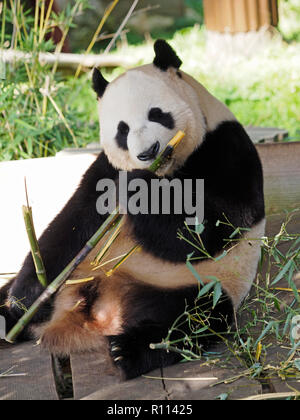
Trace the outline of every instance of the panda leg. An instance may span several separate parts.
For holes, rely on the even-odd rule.
[[[207,323],[209,317],[209,327],[211,331],[222,333],[226,332],[233,319],[233,306],[225,291],[217,304],[213,309],[213,297],[211,293],[196,300],[199,291],[198,286],[194,286],[175,290],[161,290],[147,286],[140,286],[127,303],[127,315],[125,311],[125,323],[123,327],[123,333],[119,335],[109,336],[111,355],[115,364],[123,370],[126,379],[131,379],[157,368],[161,368],[178,362],[182,357],[179,353],[160,349],[150,349],[150,343],[161,343],[163,339],[167,337],[169,331],[177,318],[186,311],[195,310],[202,312]],[[178,348],[183,348],[184,344],[182,340],[186,335],[191,335],[190,324],[186,317],[178,329],[174,328],[169,341],[176,341],[181,339],[181,343],[178,343]],[[216,340],[218,336],[208,336],[198,337],[197,345],[205,349]]]
[[[40,343],[42,347],[46,348],[53,354],[64,356],[74,353],[96,350],[100,348],[103,341],[102,336],[99,332],[94,324],[88,320],[85,314],[81,312],[75,311],[73,312],[65,313],[65,315],[58,319],[49,322],[44,326],[34,328],[36,332],[40,337]]]

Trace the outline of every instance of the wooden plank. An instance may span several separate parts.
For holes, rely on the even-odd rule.
[[[97,391],[83,398],[83,400],[163,400],[167,399],[167,395],[164,389],[162,380],[151,379],[140,377],[133,380],[123,382],[119,384],[104,388],[99,387]],[[160,378],[160,371],[157,370],[150,373],[152,375]]]
[[[0,347],[0,374],[9,370],[9,374],[18,374],[23,376],[8,376],[0,377],[0,400],[58,400],[51,364],[51,356],[48,352],[41,350],[39,346],[34,343],[30,342],[14,345],[2,344]]]
[[[273,143],[259,144],[256,146],[263,165],[264,175],[264,185],[265,195],[266,213],[269,214],[281,213],[285,210],[292,210],[300,207],[300,142],[287,142],[285,143]]]
[[[103,339],[103,347],[96,351],[80,354],[71,354],[71,365],[73,384],[74,399],[77,400],[81,399],[98,390],[104,390],[115,385],[118,387],[121,381],[121,377],[120,373],[112,364],[112,362],[107,350],[106,342]]]
[[[249,127],[245,127],[245,129],[252,141],[255,143],[276,142],[284,140],[288,135],[288,131],[284,129],[280,129],[275,127],[263,127],[247,126]]]
[[[163,374],[165,387],[169,400],[214,400],[221,394],[229,394],[227,399],[234,400],[246,397],[249,395],[257,395],[261,394],[261,384],[257,381],[246,378],[242,378],[231,383],[223,383],[228,379],[242,373],[244,369],[238,367],[234,359],[228,363],[228,368],[210,367],[204,363],[196,362],[185,363],[168,367],[163,369]]]

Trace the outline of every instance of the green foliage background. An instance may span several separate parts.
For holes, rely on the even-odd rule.
[[[80,77],[74,77],[75,72],[63,73],[50,66],[40,64],[37,58],[39,51],[55,51],[53,43],[39,38],[40,27],[34,30],[34,17],[22,9],[20,1],[16,0],[16,16],[21,30],[13,37],[12,23],[15,18],[9,0],[3,0],[0,26],[0,48],[8,49],[12,45],[19,50],[33,53],[33,59],[26,64],[22,61],[6,64],[6,78],[0,81],[0,160],[6,160],[50,156],[65,147],[80,147],[99,140],[99,129],[96,98],[91,88],[90,73],[82,73]],[[279,30],[283,33],[285,40],[278,34],[271,38],[262,36],[252,44],[246,41],[245,47],[231,51],[216,43],[208,44],[205,28],[201,25],[186,27],[168,35],[169,41],[183,60],[183,70],[191,74],[211,92],[229,107],[244,125],[274,126],[287,129],[292,140],[300,140],[300,45],[299,41],[300,0],[280,0],[280,11],[281,15]],[[59,16],[51,15],[50,23],[59,25],[66,34],[73,27],[77,16],[85,14],[91,4],[88,0],[72,0]],[[137,65],[153,61],[153,50],[152,43],[147,41],[137,45],[131,45],[125,42],[118,41],[115,53],[132,58]],[[185,0],[187,6],[194,10],[200,22],[203,21],[202,3],[194,0]],[[103,70],[109,81],[125,70],[121,68]],[[45,97],[45,90],[47,86],[50,97]],[[90,40],[86,39],[86,48]]]

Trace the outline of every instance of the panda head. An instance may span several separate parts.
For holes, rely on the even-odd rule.
[[[93,86],[99,98],[100,130],[101,144],[111,164],[119,170],[145,169],[149,167],[155,158],[165,147],[178,130],[184,131],[186,135],[174,153],[170,162],[161,171],[163,175],[170,174],[184,163],[187,158],[197,147],[201,143],[205,133],[205,119],[200,107],[198,95],[195,91],[183,78],[179,69],[181,61],[171,47],[165,41],[159,40],[154,44],[155,56],[153,63],[130,70],[123,74],[112,82],[108,83],[96,68],[93,74]]]

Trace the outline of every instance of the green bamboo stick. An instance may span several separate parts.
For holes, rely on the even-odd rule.
[[[42,286],[46,288],[47,286],[47,279],[45,267],[43,262],[38,243],[33,222],[32,212],[32,208],[28,206],[22,206],[23,216],[30,245],[32,257],[34,262],[37,277]]]

